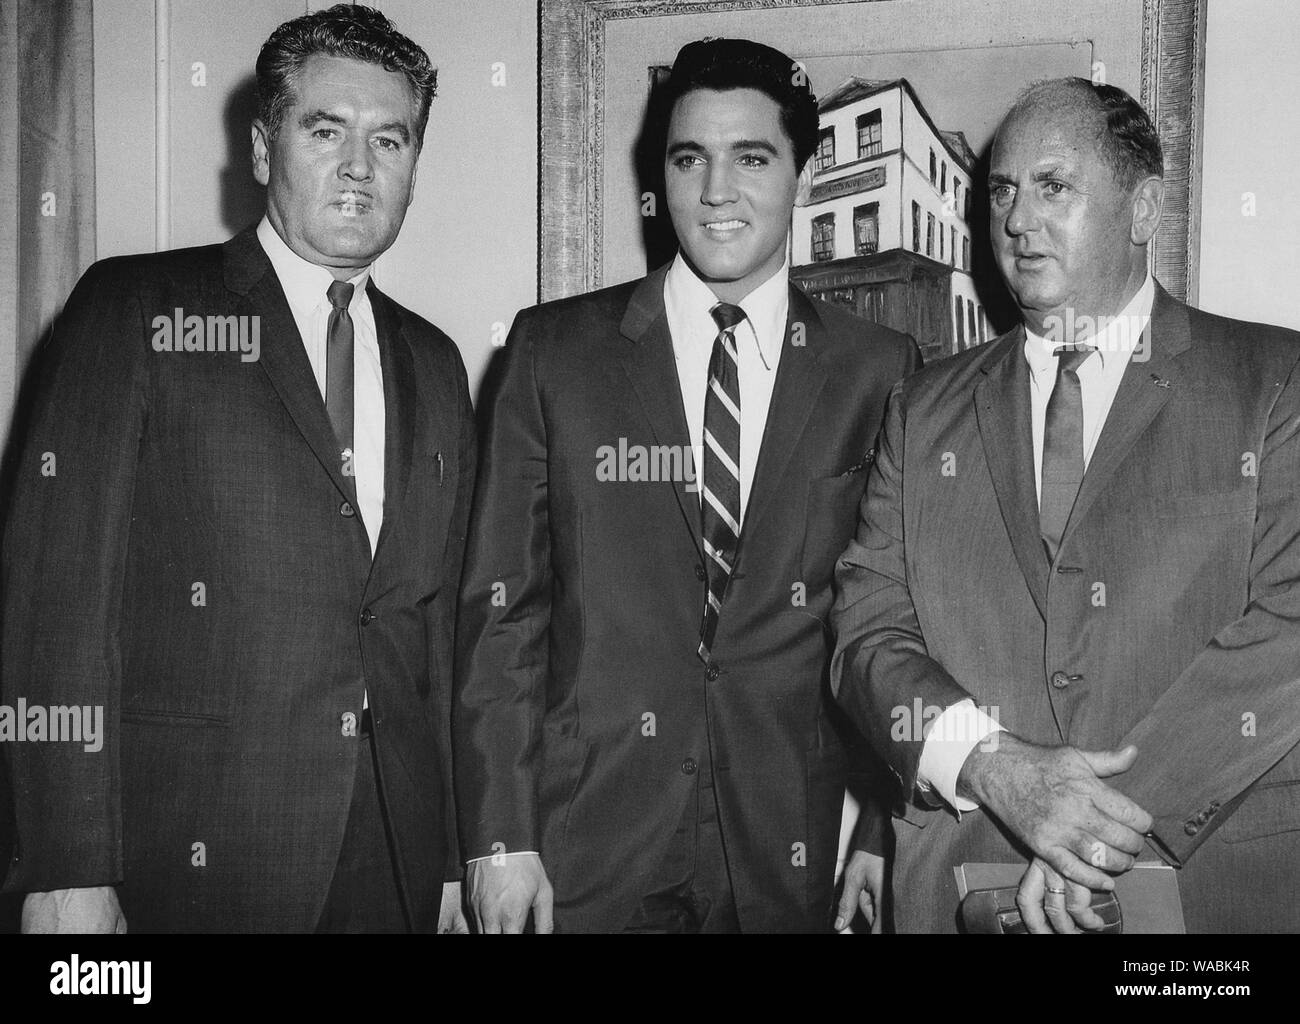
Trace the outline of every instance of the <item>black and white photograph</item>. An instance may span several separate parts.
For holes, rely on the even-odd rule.
[[[868,970],[878,991],[919,963],[950,963],[966,985],[938,986],[936,1008],[976,984],[1042,1002],[1072,962],[1072,996],[1091,1005],[1198,1000],[1225,1014],[1283,982],[1300,923],[1300,252],[1300,147],[1290,130],[1300,98],[1300,6],[1280,0],[0,0],[0,387],[0,903],[1,987],[39,1005],[202,1007],[197,990],[307,959],[355,981],[336,1010],[405,991],[442,950],[297,935],[666,934],[845,936],[826,971]],[[1072,958],[954,935],[1130,935]],[[470,971],[492,964],[473,941],[452,951]],[[387,989],[370,971],[410,973]]]

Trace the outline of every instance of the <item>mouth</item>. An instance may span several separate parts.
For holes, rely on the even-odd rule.
[[[368,193],[354,192],[341,193],[330,205],[345,215],[358,215],[368,213],[372,208],[372,198]]]
[[[1017,268],[1023,270],[1030,270],[1038,268],[1045,264],[1050,257],[1042,253],[1028,252],[1014,253],[1015,264]]]
[[[730,219],[706,222],[701,225],[706,233],[718,238],[728,238],[749,225],[746,221],[738,219]]]

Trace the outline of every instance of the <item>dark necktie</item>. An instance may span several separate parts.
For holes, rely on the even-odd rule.
[[[326,408],[339,445],[345,475],[351,475],[351,454],[353,447],[354,393],[353,376],[354,328],[348,309],[355,287],[346,281],[333,281],[326,292],[332,308],[328,322],[327,333]]]
[[[740,532],[740,393],[737,351],[733,329],[747,317],[741,308],[720,302],[710,312],[719,329],[712,348],[704,415],[702,533],[707,571],[705,600],[697,653],[705,663],[709,662],[722,602],[732,570]]]
[[[1088,346],[1060,346],[1054,353],[1058,360],[1055,382],[1046,410],[1041,473],[1040,531],[1050,561],[1054,560],[1084,475],[1083,408],[1078,368],[1095,350]]]

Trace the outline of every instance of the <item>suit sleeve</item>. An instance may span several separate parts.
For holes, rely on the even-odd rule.
[[[440,620],[436,626],[437,636],[452,637],[456,628],[459,584],[462,578],[477,466],[477,435],[474,410],[470,399],[466,370],[458,355],[454,355],[460,433],[458,457],[461,474],[447,538],[443,562],[446,585],[453,599],[440,606]],[[447,867],[445,881],[457,881],[463,877],[454,773],[457,767],[453,753],[454,744],[452,730],[453,707],[443,707],[439,725],[439,739],[448,762],[445,770],[448,829]],[[442,678],[454,678],[454,665],[438,666],[446,671]]]
[[[525,312],[517,318],[480,399],[482,423],[479,472],[462,589],[457,648],[457,693],[454,738],[464,860],[540,848],[536,783],[548,673],[551,596],[546,425],[535,373],[536,314]]]
[[[1139,754],[1135,767],[1112,783],[1151,814],[1156,848],[1168,861],[1181,865],[1213,832],[1248,788],[1300,742],[1300,483],[1300,386],[1294,366],[1269,415],[1259,456],[1256,517],[1249,568],[1249,601],[1242,616],[1221,629],[1117,746],[1136,744]]]
[[[837,598],[831,617],[837,640],[830,671],[831,688],[841,708],[888,765],[906,796],[914,792],[923,742],[909,732],[896,740],[891,734],[895,708],[910,708],[917,697],[924,705],[944,708],[971,697],[927,652],[907,582],[907,563],[903,513],[905,429],[905,390],[902,381],[893,390],[862,503],[856,536],[840,559],[836,570]]]
[[[122,679],[119,621],[138,452],[148,408],[147,334],[139,300],[112,269],[98,264],[85,274],[70,297],[37,364],[31,400],[4,532],[0,599],[3,603],[3,698],[11,709],[74,706],[103,709],[102,747],[96,751],[79,742],[4,742],[13,792],[16,839],[5,889],[22,892],[120,883],[123,875],[119,762],[119,702]]]
[[[897,782],[884,762],[871,748],[869,744],[859,742],[851,747],[850,760],[850,787],[860,805],[860,811],[855,827],[851,844],[852,849],[884,857],[888,849],[890,810],[897,796]],[[920,350],[911,336],[905,336],[900,346],[900,356],[896,384],[922,367],[922,360]],[[878,449],[881,439],[878,435],[875,443]]]

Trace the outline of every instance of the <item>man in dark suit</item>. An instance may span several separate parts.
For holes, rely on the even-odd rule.
[[[708,40],[683,48],[667,85],[666,197],[681,248],[673,262],[644,279],[520,313],[481,405],[486,427],[459,626],[456,719],[457,776],[471,905],[484,932],[520,931],[532,909],[537,931],[826,931],[831,927],[838,833],[845,786],[845,749],[829,715],[827,617],[834,558],[850,535],[887,389],[919,358],[912,340],[809,299],[789,284],[786,258],[792,206],[807,193],[818,126],[816,100],[789,57],[746,40]],[[866,875],[880,876],[880,857],[858,853],[846,904],[855,904]]]
[[[475,465],[474,427],[464,368],[455,345],[436,328],[383,295],[368,278],[372,262],[393,243],[407,212],[436,75],[426,54],[373,9],[342,5],[285,23],[269,38],[258,60],[260,111],[252,129],[254,176],[267,187],[266,218],[223,245],[101,261],[84,274],[57,324],[46,356],[4,540],[4,695],[9,706],[102,708],[103,744],[9,742],[18,834],[6,888],[25,893],[24,929],[37,931],[394,931],[462,928],[449,766],[449,688],[456,595]]]
[[[905,799],[894,822],[897,850],[892,882],[899,931],[952,931],[959,915],[953,869],[966,862],[1028,863],[1017,902],[1034,931],[1070,932],[1102,925],[1089,900],[1140,859],[1175,864],[1189,931],[1300,930],[1300,629],[1300,384],[1296,333],[1208,315],[1172,299],[1148,273],[1147,248],[1162,215],[1163,165],[1158,136],[1146,112],[1121,89],[1067,78],[1035,86],[1012,109],[996,134],[990,173],[991,235],[1000,270],[1023,314],[1023,325],[987,346],[935,364],[895,389],[857,533],[840,563],[833,682],[840,702],[895,770]]]

